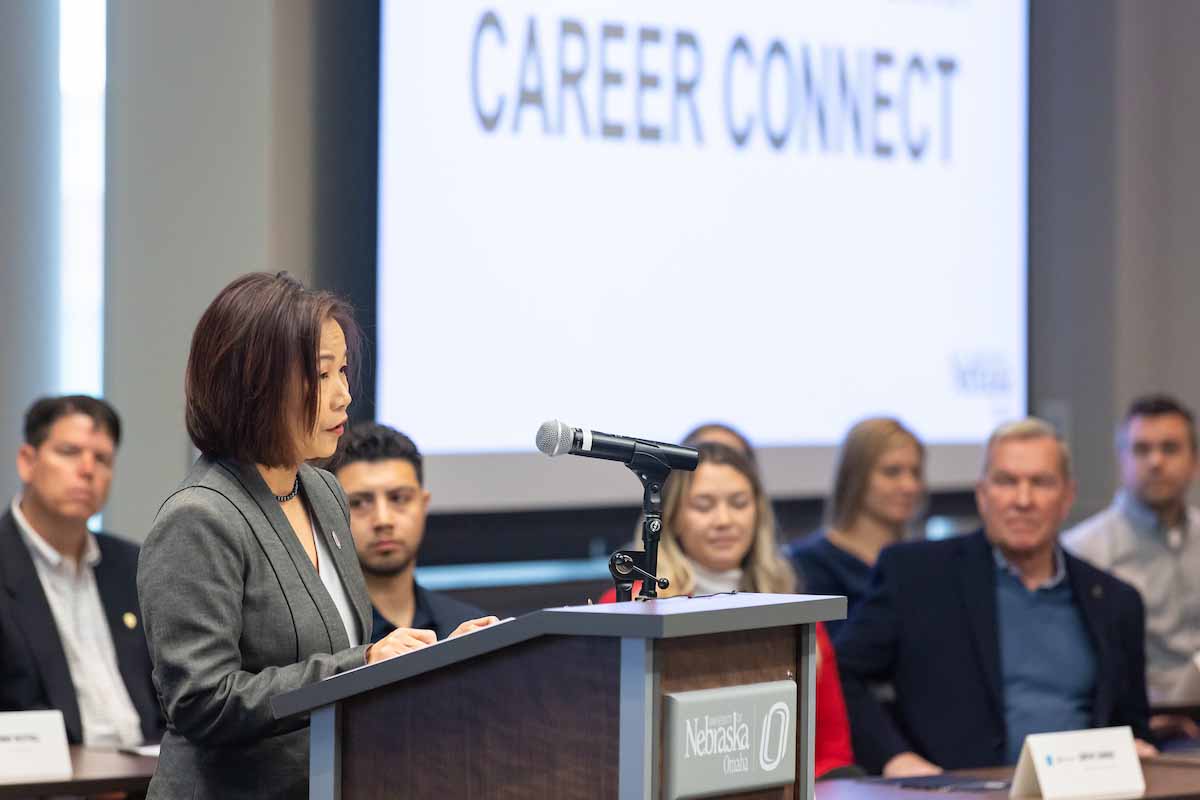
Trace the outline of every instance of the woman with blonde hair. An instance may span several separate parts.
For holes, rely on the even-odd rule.
[[[924,447],[915,435],[896,419],[884,417],[863,419],[850,429],[841,446],[832,492],[826,507],[826,530],[790,545],[787,551],[806,591],[814,594],[845,595],[848,599],[848,617],[865,595],[873,566],[883,548],[902,540],[924,503],[926,492],[924,476]],[[842,622],[830,622],[830,631],[835,635]]]
[[[778,551],[774,511],[749,458],[733,448],[713,442],[700,443],[701,462],[695,472],[675,472],[665,485],[663,501],[664,529],[659,548],[658,573],[672,582],[663,595],[691,595],[735,591],[770,593],[790,593],[796,590],[795,573]]]
[[[717,442],[699,443],[700,462],[694,472],[673,472],[664,486],[663,522],[658,559],[658,575],[670,579],[670,586],[661,596],[698,595],[737,591],[787,593],[795,591],[796,577],[790,565],[777,549],[775,516],[756,469],[746,454]],[[824,626],[817,624],[818,661],[816,699],[815,774],[819,776],[853,763],[848,724],[834,653]],[[615,590],[609,590],[601,602],[615,601]]]

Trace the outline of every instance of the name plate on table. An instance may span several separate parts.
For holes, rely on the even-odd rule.
[[[62,712],[57,710],[6,712],[0,713],[0,783],[13,783],[31,780],[45,780],[68,779],[73,775]]]
[[[797,687],[793,680],[780,681],[666,694],[664,698],[664,797],[668,800],[706,797],[793,784],[796,774]]]
[[[1040,797],[1046,800],[1060,800],[1064,798],[1112,798],[1139,797],[1144,793],[1145,784],[1140,762],[1136,753],[1131,728],[1126,726],[1110,728],[1030,735],[1026,737],[1014,776],[1010,797]]]

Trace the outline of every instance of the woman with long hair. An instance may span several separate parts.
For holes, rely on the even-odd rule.
[[[664,487],[663,519],[657,567],[659,576],[670,579],[670,586],[661,596],[698,595],[736,591],[786,594],[796,590],[795,573],[777,548],[775,516],[756,469],[744,453],[723,444],[701,441],[699,464],[694,472],[672,472]],[[833,650],[823,625],[817,624],[817,645],[815,774],[819,776],[853,764],[846,711]],[[615,588],[602,597],[601,602],[615,601]]]
[[[790,593],[796,590],[795,574],[786,560],[779,555],[774,514],[758,473],[747,456],[730,447],[713,442],[699,443],[700,463],[695,472],[673,472],[663,489],[663,530],[659,548],[658,572],[671,581],[670,594],[695,595],[737,590],[765,593]]]
[[[849,617],[866,593],[871,571],[882,549],[903,539],[922,508],[926,495],[924,472],[925,450],[919,439],[898,420],[884,417],[863,419],[850,429],[841,446],[831,494],[826,506],[826,530],[788,546],[788,553],[806,591],[815,594],[846,595]],[[832,634],[836,635],[841,621],[828,625]]]

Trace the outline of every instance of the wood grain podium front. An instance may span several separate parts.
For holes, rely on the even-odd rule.
[[[311,713],[310,798],[319,798],[640,798],[661,798],[664,766],[663,696],[668,693],[792,680],[797,684],[797,715],[789,721],[796,752],[796,781],[783,787],[735,795],[741,798],[812,798],[815,622],[845,617],[844,597],[740,594],[547,609],[281,695],[271,702],[277,717]]]

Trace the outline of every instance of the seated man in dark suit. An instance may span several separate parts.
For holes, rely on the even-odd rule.
[[[373,607],[373,622],[370,641],[375,642],[398,627],[434,630],[440,639],[475,628],[472,622],[485,623],[483,611],[451,597],[421,588],[414,579],[417,553],[424,535],[425,521],[431,495],[423,486],[423,459],[412,439],[391,427],[364,422],[345,432],[331,468],[348,497],[352,535]]]
[[[932,774],[942,770],[1014,764],[1027,734],[1129,724],[1136,737],[1148,737],[1148,709],[1144,678],[1143,606],[1136,589],[1062,551],[1056,540],[1075,496],[1067,447],[1046,422],[1028,419],[1003,426],[992,434],[976,495],[984,530],[949,540],[901,544],[885,549],[877,562],[868,595],[835,641],[851,724],[853,747],[862,765],[889,776]],[[892,682],[897,700],[890,714],[870,694],[868,682]],[[1139,751],[1150,755],[1154,749],[1139,740]]]
[[[17,466],[23,489],[0,520],[0,579],[6,594],[0,614],[0,710],[61,709],[70,743],[126,747],[160,739],[164,726],[151,677],[151,665],[142,627],[136,591],[137,546],[107,534],[90,532],[86,522],[106,504],[121,425],[115,410],[104,401],[82,395],[39,399],[27,412]]]

